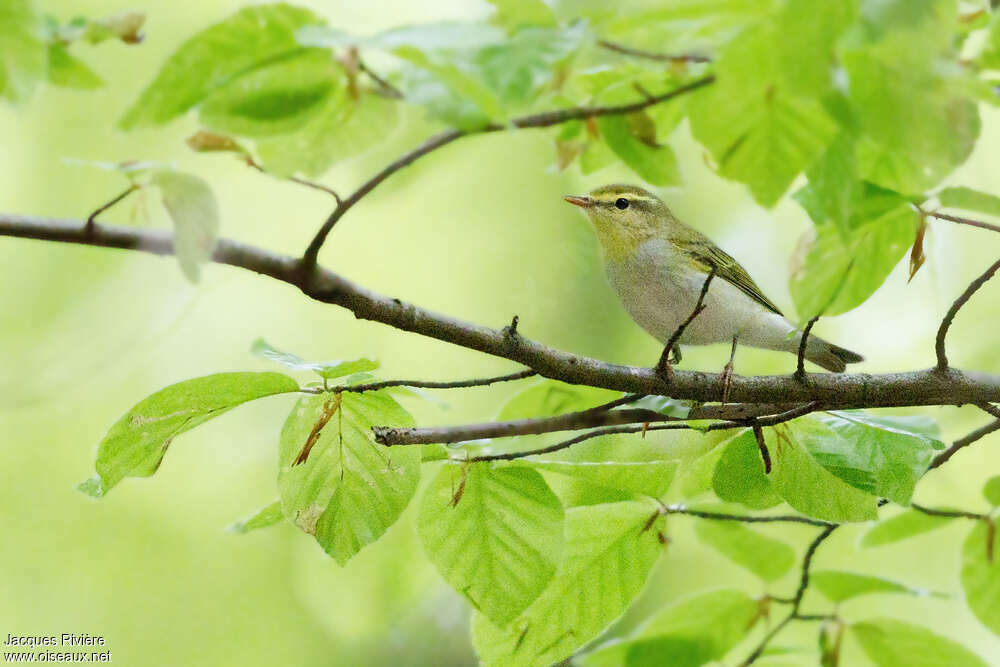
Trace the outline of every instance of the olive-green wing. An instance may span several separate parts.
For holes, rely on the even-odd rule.
[[[782,314],[776,305],[766,297],[741,265],[731,256],[719,248],[706,237],[697,233],[697,237],[689,240],[686,246],[694,261],[708,271],[715,270],[717,277],[723,279],[737,287],[746,294],[765,307],[778,314]]]

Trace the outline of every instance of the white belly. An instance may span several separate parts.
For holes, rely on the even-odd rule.
[[[606,270],[611,284],[634,320],[664,345],[696,306],[707,275],[699,272],[665,240],[651,240],[642,244],[632,258],[621,262],[606,262]],[[727,281],[715,276],[704,301],[705,309],[685,328],[680,343],[698,345],[732,341],[737,336],[740,344],[779,350],[791,350],[796,344],[787,334],[795,329],[785,318],[769,310]]]

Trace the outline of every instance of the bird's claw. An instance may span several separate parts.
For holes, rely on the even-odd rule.
[[[732,362],[728,362],[719,377],[719,380],[722,385],[722,403],[726,405],[729,401],[729,397],[734,368]]]

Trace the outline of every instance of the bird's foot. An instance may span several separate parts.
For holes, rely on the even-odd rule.
[[[681,357],[679,349],[675,348],[666,347],[663,351],[654,369],[655,374],[668,381],[672,381],[674,375],[673,364],[679,362]]]
[[[726,405],[729,401],[729,396],[731,387],[731,383],[734,369],[732,362],[728,362],[719,376],[719,381],[722,385],[722,403]]]

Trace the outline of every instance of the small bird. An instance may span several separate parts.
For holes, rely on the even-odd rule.
[[[564,196],[566,201],[582,208],[592,222],[599,240],[609,281],[632,318],[657,340],[666,346],[684,322],[689,321],[676,343],[699,345],[732,342],[732,354],[722,376],[726,401],[737,342],[750,346],[798,354],[802,334],[761,291],[741,265],[701,233],[678,220],[664,202],[646,190],[632,185],[612,184],[594,190],[587,196]],[[863,361],[862,356],[810,334],[807,340],[804,358],[830,371],[843,373],[847,364]],[[680,360],[679,349],[665,349],[657,368],[673,375],[668,354],[673,351],[675,363]],[[703,309],[691,318],[700,302]],[[710,279],[707,290],[702,299],[703,290]]]

